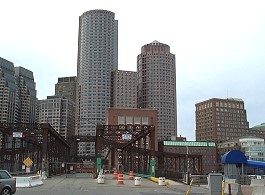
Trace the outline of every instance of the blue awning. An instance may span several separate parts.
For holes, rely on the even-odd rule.
[[[260,169],[264,169],[265,171],[265,163],[264,161],[260,161],[248,160],[247,159],[244,153],[239,150],[233,150],[224,154],[221,159],[221,163],[226,164],[242,164],[242,163],[249,167],[259,168]]]
[[[252,167],[263,169],[265,169],[265,162],[261,161],[248,160],[247,162],[247,166]]]
[[[221,159],[221,163],[226,164],[247,164],[247,159],[244,153],[239,150],[234,150],[230,151],[224,154]]]

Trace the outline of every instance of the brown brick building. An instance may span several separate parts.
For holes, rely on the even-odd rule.
[[[126,108],[109,108],[107,112],[106,120],[106,124],[109,125],[124,125],[128,124],[137,125],[151,125],[155,126],[155,145],[156,151],[158,146],[157,141],[157,110],[151,109],[146,109]]]
[[[163,141],[159,142],[159,149],[160,151],[173,153],[180,154],[201,155],[202,155],[202,172],[203,174],[207,174],[213,171],[217,171],[217,151],[216,144],[213,142],[206,142],[186,141]],[[190,159],[190,166],[192,163],[192,159]],[[191,172],[195,171],[196,173],[196,170],[190,170]]]
[[[170,48],[168,45],[161,43],[157,41],[152,42],[141,47],[141,53],[137,57],[137,100],[137,107],[140,108],[148,108],[146,109],[154,108],[158,110],[158,124],[157,128],[158,132],[158,140],[167,140],[171,138],[171,136],[177,136],[177,115],[176,92],[176,74],[175,55],[170,52]]]
[[[196,116],[196,141],[208,141],[221,142],[239,137],[246,136],[249,130],[249,124],[247,118],[246,111],[244,107],[244,101],[240,99],[229,98],[225,99],[220,99],[215,98],[208,100],[195,104],[196,110],[195,114]]]

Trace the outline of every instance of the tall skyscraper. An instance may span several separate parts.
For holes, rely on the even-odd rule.
[[[0,122],[12,123],[17,122],[18,117],[17,116],[17,89],[16,80],[14,74],[15,74],[14,65],[13,63],[0,57],[0,111],[1,109],[0,116]]]
[[[158,110],[158,139],[160,140],[171,139],[171,136],[176,136],[177,132],[177,122],[176,99],[176,78],[175,55],[170,52],[170,48],[168,45],[160,43],[157,41],[153,41],[152,43],[142,46],[141,51],[137,58],[138,87],[137,98],[137,104],[138,108],[150,108]]]
[[[63,96],[74,102],[76,102],[76,77],[74,76],[70,77],[62,77],[58,78],[58,82],[55,85],[55,95],[59,96]]]
[[[122,108],[137,108],[137,73],[138,72],[117,70],[112,72],[111,101],[111,107]]]
[[[18,122],[23,123],[32,123],[36,122],[36,111],[37,97],[36,99],[37,92],[36,92],[34,79],[33,72],[22,67],[15,67],[15,76],[17,81],[18,91],[18,118]]]
[[[105,124],[105,117],[107,110],[110,106],[111,80],[111,72],[118,69],[118,22],[115,18],[115,13],[105,10],[91,10],[82,14],[79,19],[78,55],[77,66],[77,105],[76,103],[77,110],[76,114],[77,118],[76,128],[79,135],[95,135],[96,131],[96,124]],[[80,142],[78,154],[83,156],[90,154],[90,155],[94,154],[95,149],[94,142],[86,143]]]
[[[246,111],[244,107],[244,101],[240,99],[231,98],[223,99],[214,98],[195,104],[196,110],[196,141],[209,141],[220,142],[233,139],[237,137],[241,137],[244,136],[249,135],[249,124],[247,120],[247,116]]]

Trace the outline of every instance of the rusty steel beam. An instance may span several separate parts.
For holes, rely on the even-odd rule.
[[[96,134],[96,157],[106,159],[107,157],[102,156],[102,151],[107,148],[108,148],[106,153],[110,158],[111,165],[123,171],[130,171],[130,169],[134,169],[140,173],[148,173],[149,166],[150,160],[152,156],[155,152],[155,130],[154,126],[150,125],[97,125]]]
[[[4,168],[9,167],[10,171],[14,172],[18,171],[22,171],[21,169],[23,162],[25,158],[30,157],[35,165],[34,168],[39,169],[45,170],[49,172],[49,160],[56,161],[65,162],[69,161],[70,147],[69,143],[57,132],[48,124],[41,124],[33,123],[35,124],[19,123],[0,123],[0,139],[1,143],[0,164],[0,168]],[[13,132],[21,132],[26,137],[18,138],[12,138]],[[58,170],[52,166],[50,171],[54,173]]]

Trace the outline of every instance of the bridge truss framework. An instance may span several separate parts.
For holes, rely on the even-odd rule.
[[[155,163],[156,171],[160,174],[164,174],[169,173],[175,176],[189,171],[193,174],[202,174],[202,156],[189,154],[188,155],[165,152],[155,151],[156,145],[155,126],[145,125],[97,125],[96,132],[96,136],[76,136],[70,137],[67,141],[61,136],[48,124],[0,124],[0,169],[6,169],[12,172],[17,172],[22,171],[23,162],[28,156],[33,162],[32,167],[33,171],[40,170],[46,170],[50,175],[63,173],[62,164],[72,162],[80,162],[80,159],[88,158],[96,163],[96,158],[101,158],[104,165],[108,164],[111,169],[114,168],[124,171],[132,171],[144,174],[150,174],[150,163],[152,159]],[[95,142],[95,152],[96,156],[77,156],[78,142]],[[22,132],[25,137],[21,138],[12,137],[13,132]]]

